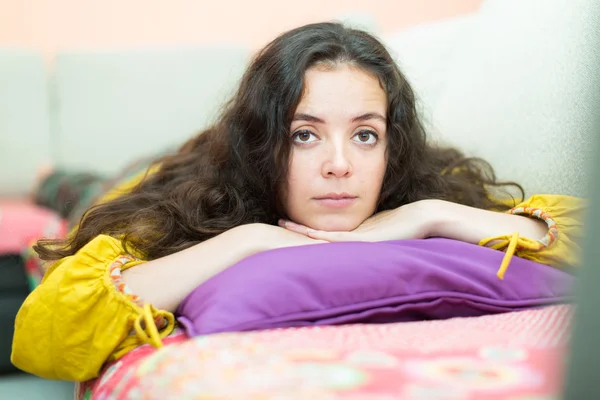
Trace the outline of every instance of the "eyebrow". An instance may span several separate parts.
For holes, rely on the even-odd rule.
[[[351,122],[360,122],[369,120],[374,119],[378,119],[385,123],[386,122],[386,118],[380,114],[375,112],[369,112],[371,113],[366,113],[358,116],[351,119]],[[293,121],[304,121],[324,124],[326,122],[322,119],[308,114],[302,113],[294,114]]]

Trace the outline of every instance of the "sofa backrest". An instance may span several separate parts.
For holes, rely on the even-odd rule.
[[[241,76],[249,54],[246,49],[231,47],[202,47],[159,50],[161,49],[115,52],[60,53],[57,58],[54,78],[57,110],[54,116],[57,122],[57,155],[60,165],[68,168],[89,169],[109,174],[114,173],[137,158],[150,155],[180,144],[209,125]]]
[[[48,102],[48,88],[45,67],[40,55],[32,51],[0,49],[0,195],[19,195],[25,193],[33,184],[35,178],[37,166],[51,160],[53,148],[50,133],[50,124]]]
[[[473,30],[457,48],[444,74],[446,83],[433,112],[433,121],[438,139],[464,149],[468,154],[480,156],[490,161],[501,179],[516,180],[524,186],[528,194],[541,193],[554,193],[586,196],[594,138],[597,134],[594,119],[598,112],[595,108],[600,104],[600,52],[597,47],[600,42],[600,1],[593,0],[487,0],[479,11]]]

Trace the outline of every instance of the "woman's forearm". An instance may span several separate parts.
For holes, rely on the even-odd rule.
[[[247,238],[241,237],[240,227],[230,230],[213,238],[180,252],[130,268],[122,272],[122,278],[136,295],[156,308],[168,311],[174,312],[182,300],[200,284],[246,257],[256,252],[251,246]]]
[[[542,239],[546,235],[548,228],[545,222],[541,220],[527,217],[479,209],[445,201],[435,200],[428,200],[427,209],[431,216],[430,226],[428,230],[429,236],[442,237],[453,239],[475,244],[486,238],[509,235],[517,231],[520,236],[536,240]]]

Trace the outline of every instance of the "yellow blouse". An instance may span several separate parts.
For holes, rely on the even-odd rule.
[[[121,271],[144,262],[126,253],[119,239],[105,235],[99,235],[73,255],[57,261],[50,267],[40,285],[29,295],[17,315],[11,360],[18,368],[43,378],[82,381],[97,377],[103,365],[108,361],[116,360],[134,348],[144,343],[161,346],[160,338],[169,335],[174,330],[174,316],[170,313],[156,309],[144,303],[131,292],[120,278]],[[538,195],[523,202],[508,212],[544,219],[549,226],[548,235],[539,241],[511,236],[484,239],[480,244],[507,251],[504,270],[513,252],[517,256],[557,267],[576,264],[579,256],[578,242],[581,224],[578,215],[584,205],[581,199],[566,196]],[[139,176],[109,192],[100,202],[116,197],[133,187],[143,176]]]

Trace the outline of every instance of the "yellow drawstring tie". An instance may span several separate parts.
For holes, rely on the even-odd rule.
[[[144,343],[149,344],[157,348],[161,348],[163,345],[161,338],[167,335],[165,331],[165,335],[160,334],[157,327],[152,312],[151,304],[144,304],[142,311],[134,321],[134,328],[138,336]],[[160,316],[166,319],[170,326],[173,322],[173,316],[169,313],[162,311],[158,311],[156,316]],[[144,323],[144,327],[142,327],[142,322]]]
[[[503,280],[505,273],[514,254],[515,253],[519,238],[519,233],[515,231],[512,235],[505,255],[500,266],[499,270],[497,271],[497,275],[499,279]]]
[[[489,247],[492,249],[498,250],[503,248],[508,245],[505,255],[498,270],[496,275],[499,279],[503,280],[511,260],[515,253],[516,249],[519,239],[519,233],[515,231],[511,236],[509,240],[504,240]],[[479,244],[483,246],[492,241],[497,240],[500,238],[490,238],[479,243]]]

